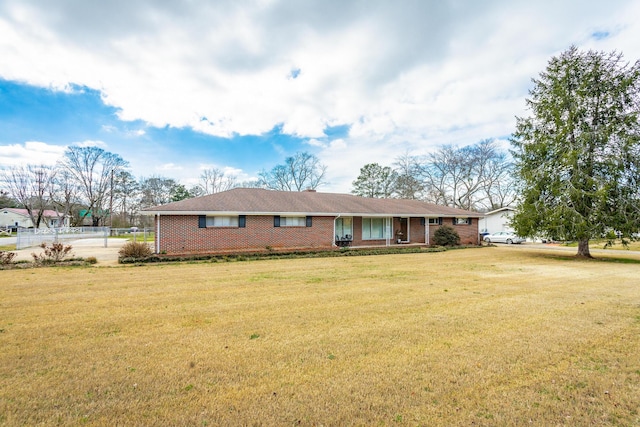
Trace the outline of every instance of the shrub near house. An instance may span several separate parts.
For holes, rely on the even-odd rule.
[[[456,246],[460,244],[460,237],[454,228],[450,226],[446,225],[439,228],[434,232],[434,236],[433,243],[440,246]]]

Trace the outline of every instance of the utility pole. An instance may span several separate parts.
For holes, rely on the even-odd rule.
[[[110,223],[109,227],[112,228],[112,221],[113,197],[114,177],[114,169],[111,169],[110,186],[111,187],[110,192],[110,199],[109,216],[110,220],[109,223]]]

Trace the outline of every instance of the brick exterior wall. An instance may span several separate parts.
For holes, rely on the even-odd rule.
[[[334,247],[334,217],[313,217],[311,227],[274,227],[274,216],[246,216],[246,226],[242,228],[236,227],[216,227],[198,228],[198,215],[168,215],[160,217],[160,229],[156,236],[156,249],[160,240],[160,252],[168,254],[213,253],[261,251],[269,247],[275,249],[328,249]],[[474,218],[471,225],[453,225],[453,218],[443,218],[443,224],[452,225],[460,235],[462,244],[479,244],[478,220]],[[386,246],[386,239],[374,240],[362,240],[362,217],[353,217],[353,246]],[[425,243],[425,228],[420,217],[409,218],[409,243]],[[400,219],[394,217],[391,243],[396,245],[395,231],[400,229]],[[432,242],[434,233],[439,225],[429,225],[429,241]],[[155,229],[158,230],[158,217],[155,217]]]
[[[458,233],[460,238],[460,243],[463,245],[476,245],[480,244],[479,231],[478,225],[480,220],[476,218],[471,218],[472,224],[461,224],[459,225],[454,223],[455,218],[443,218],[442,225],[452,226]],[[432,244],[434,233],[440,225],[429,225],[429,240]]]
[[[283,248],[330,248],[333,243],[333,217],[313,217],[311,227],[274,227],[274,221],[273,216],[246,216],[246,224],[245,228],[233,227],[216,227],[198,228],[198,215],[188,216],[176,216],[160,216],[160,233],[155,237],[160,239],[160,252],[170,254],[204,253],[253,251],[264,250],[268,247],[276,249]],[[156,231],[158,218],[156,216]]]
[[[422,225],[423,222],[428,223],[428,220],[425,219],[424,222],[421,218],[411,217],[409,223],[410,243],[425,243],[425,225]]]

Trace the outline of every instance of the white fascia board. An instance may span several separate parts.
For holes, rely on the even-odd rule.
[[[194,216],[198,215],[217,216],[233,216],[237,215],[260,216],[272,216],[276,215],[283,216],[336,216],[342,214],[331,212],[258,212],[236,211],[142,211],[141,215],[161,215],[165,216],[178,215]],[[348,214],[352,216],[356,214]]]
[[[499,208],[489,212],[487,212],[483,215],[486,216],[491,215],[499,212],[506,211],[515,211],[516,209],[512,207],[508,206],[500,208]]]
[[[406,213],[379,213],[325,212],[250,212],[228,211],[142,211],[141,214],[149,216],[158,215],[168,216],[175,215],[180,215],[193,216],[197,215],[220,216],[233,216],[237,215],[262,216],[271,216],[275,215],[284,216],[308,216],[365,217],[421,217],[428,218],[449,217],[454,215],[442,214],[428,214]],[[475,215],[471,217],[481,217],[484,215]]]

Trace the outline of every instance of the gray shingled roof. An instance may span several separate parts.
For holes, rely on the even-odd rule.
[[[443,216],[474,217],[484,217],[479,213],[432,204],[416,200],[367,198],[348,194],[327,193],[307,191],[303,192],[294,192],[249,188],[236,188],[231,190],[145,209],[141,213],[149,215],[159,214],[165,215],[242,214],[277,214],[281,215],[290,214],[323,216],[346,215],[361,216],[365,215],[380,216],[413,216],[434,217]]]

